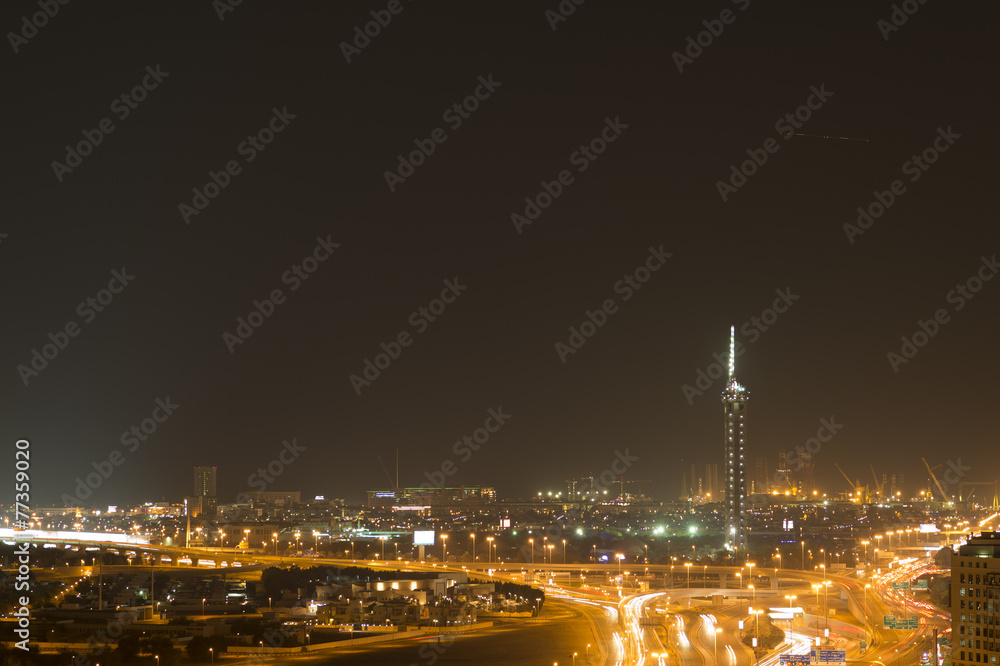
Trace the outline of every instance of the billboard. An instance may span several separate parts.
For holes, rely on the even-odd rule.
[[[435,543],[435,532],[432,530],[419,530],[413,532],[413,545],[429,545],[433,546]]]

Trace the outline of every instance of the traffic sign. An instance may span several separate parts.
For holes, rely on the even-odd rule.
[[[910,589],[910,581],[893,581],[892,584],[892,589],[897,590],[905,590]]]
[[[812,652],[813,657],[813,664],[846,664],[846,651],[842,650],[820,650]]]
[[[915,583],[912,586],[913,589],[921,589],[925,590],[928,589],[928,579],[921,579],[913,582]]]
[[[802,655],[786,653],[779,655],[779,662],[782,666],[789,665],[803,665],[808,666],[811,662],[811,655]]]

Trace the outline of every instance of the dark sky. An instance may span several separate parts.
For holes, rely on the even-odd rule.
[[[731,324],[746,347],[736,372],[751,393],[747,460],[803,445],[830,416],[844,426],[815,456],[819,478],[835,491],[844,486],[834,462],[855,476],[903,472],[910,488],[927,478],[920,457],[939,465],[960,460],[977,480],[996,479],[997,279],[961,307],[947,295],[999,251],[996,214],[997,109],[995,28],[1000,12],[995,2],[927,2],[885,40],[878,24],[894,12],[890,2],[587,3],[553,29],[544,13],[558,3],[403,2],[401,11],[348,63],[340,47],[387,2],[244,2],[220,19],[212,3],[69,3],[25,41],[8,36],[2,73],[5,107],[0,295],[4,320],[1,436],[12,459],[17,437],[31,440],[32,504],[54,504],[117,448],[120,464],[84,504],[179,500],[190,491],[192,465],[218,465],[221,498],[261,487],[250,474],[278,457],[285,439],[305,448],[267,488],[354,499],[387,482],[377,457],[391,469],[398,447],[401,483],[415,485],[450,459],[456,466],[447,483],[493,485],[506,497],[559,488],[566,477],[608,469],[618,449],[638,458],[625,477],[655,480],[644,489],[663,498],[677,495],[684,465],[722,461],[720,379],[690,405],[682,390],[726,348]],[[276,288],[287,298],[232,354],[222,336]],[[413,342],[358,396],[349,379],[403,330]],[[582,348],[562,361],[555,347],[609,297],[618,308]],[[241,171],[188,225],[178,208],[232,159]],[[384,173],[440,127],[448,138],[392,192]],[[574,179],[533,223],[518,230],[510,218],[565,169]],[[949,320],[897,373],[887,357],[940,308]],[[779,136],[775,122],[808,102],[812,86],[830,93],[798,131],[865,141]],[[904,188],[883,216],[850,243],[844,227],[898,178]],[[17,369],[71,321],[80,331],[26,386]],[[771,139],[779,149],[724,202],[717,183]],[[500,406],[511,417],[466,461],[451,448]],[[281,275],[313,252],[319,236],[340,245],[296,291]],[[179,407],[131,452],[119,438],[168,397]],[[408,320],[455,279],[467,288],[422,333]],[[614,286],[659,247],[672,255],[630,299]],[[52,167],[105,118],[115,125],[71,173]],[[123,269],[135,278],[96,316],[76,308]],[[239,146],[271,121],[275,108],[295,116],[252,161]],[[441,114],[477,90],[479,77],[499,83],[457,129]],[[738,332],[788,288],[797,299],[765,332]],[[679,72],[674,58],[706,22],[725,29]],[[940,130],[958,135],[926,170],[904,173],[904,162],[934,144]],[[627,125],[594,161],[571,156],[604,130],[607,119]],[[158,67],[166,75],[124,119],[121,97]],[[0,26],[19,33],[39,4],[20,1],[3,5]],[[0,486],[12,498],[12,471]]]

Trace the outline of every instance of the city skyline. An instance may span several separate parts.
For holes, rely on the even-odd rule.
[[[892,3],[780,8],[743,0],[706,7],[580,5],[557,20],[543,7],[402,4],[386,23],[384,2],[294,6],[167,7],[63,5],[36,27],[37,1],[0,9],[8,38],[3,80],[19,101],[11,109],[0,254],[0,299],[6,319],[0,436],[33,442],[33,501],[50,506],[74,497],[93,506],[184,497],[193,465],[219,465],[219,501],[252,491],[289,490],[357,499],[387,481],[382,467],[399,452],[401,485],[418,485],[441,472],[449,485],[486,485],[515,498],[611,468],[619,451],[639,459],[625,477],[655,480],[642,490],[662,499],[679,495],[683,472],[719,462],[717,398],[726,381],[724,329],[735,324],[741,380],[754,389],[753,424],[746,460],[808,450],[818,485],[839,493],[851,479],[901,473],[910,489],[928,484],[923,462],[983,482],[997,478],[991,405],[998,297],[991,158],[1000,138],[992,113],[997,92],[984,79],[992,54],[994,4],[926,5],[895,26]]]

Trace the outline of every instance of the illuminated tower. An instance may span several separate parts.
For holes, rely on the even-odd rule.
[[[721,396],[724,409],[724,453],[726,474],[725,483],[725,509],[726,513],[725,546],[730,550],[746,548],[745,517],[746,480],[744,462],[744,451],[746,431],[746,411],[749,395],[747,390],[735,380],[735,327],[731,327],[728,383]]]

